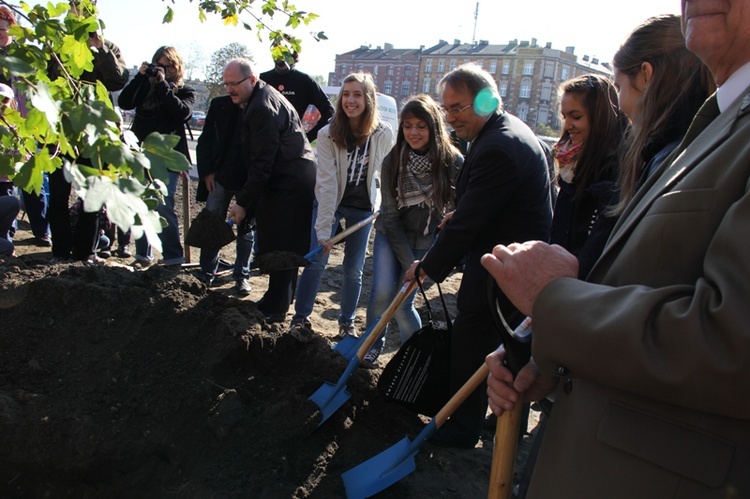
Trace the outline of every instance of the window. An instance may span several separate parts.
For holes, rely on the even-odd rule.
[[[523,74],[526,75],[533,75],[534,71],[534,62],[526,62],[524,63]]]
[[[528,116],[528,108],[525,106],[520,106],[517,113],[518,118],[525,122]]]
[[[551,83],[547,82],[546,82],[542,84],[540,100],[545,101],[550,101],[552,92],[552,87]]]
[[[410,93],[410,82],[403,82],[401,86],[401,96],[408,96]]]
[[[341,64],[340,69],[340,74],[345,75],[347,74],[347,68],[346,64]]]
[[[484,62],[483,60],[479,60],[475,63],[481,68],[485,67],[484,66]],[[466,63],[472,62],[470,61],[466,61]]]
[[[387,75],[389,76],[393,76],[394,72],[393,66],[391,65],[389,65],[387,69]]]
[[[432,60],[430,59],[428,59],[425,64],[425,72],[428,73],[432,72]]]
[[[387,95],[391,95],[392,93],[392,85],[393,85],[391,81],[386,81],[384,87],[384,93]]]
[[[563,66],[562,70],[561,71],[561,80],[564,80],[562,81],[569,79],[569,69],[567,66]]]
[[[430,91],[430,79],[426,77],[423,83],[423,93],[429,93]]]
[[[358,66],[358,72],[362,73],[363,71],[364,73],[364,65],[360,64]]]
[[[376,65],[374,65],[373,70],[373,75],[376,76],[378,75],[378,66]]]
[[[456,63],[457,64],[455,59],[454,59],[450,61],[449,70],[449,71],[453,71],[456,67]]]
[[[508,75],[510,72],[510,61],[506,60],[507,61],[503,61],[502,72],[503,75]]]
[[[490,63],[490,67],[489,71],[492,75],[493,74],[497,72],[497,61],[491,61]]]
[[[507,82],[504,82],[500,84],[499,92],[501,97],[504,98],[507,96],[507,90],[508,86]]]
[[[547,124],[548,116],[548,110],[546,109],[540,109],[540,110],[537,117],[537,123],[540,124]]]
[[[406,65],[404,70],[404,74],[406,77],[410,77],[411,75],[411,67],[410,65]]]
[[[438,71],[439,73],[443,73],[445,70],[445,65],[444,60],[439,60],[438,65]]]
[[[520,98],[530,98],[531,96],[531,85],[527,83],[525,83],[521,85],[519,95]]]
[[[554,77],[554,73],[555,63],[549,60],[546,64],[545,68],[545,72],[544,74],[545,78],[552,78]]]

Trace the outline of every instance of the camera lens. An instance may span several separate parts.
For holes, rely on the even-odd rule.
[[[149,64],[146,69],[145,72],[146,76],[151,77],[156,77],[158,74],[158,70],[157,66],[153,64]]]

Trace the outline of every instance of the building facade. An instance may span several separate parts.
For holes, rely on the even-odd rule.
[[[483,40],[472,44],[462,43],[457,39],[452,43],[442,40],[431,48],[407,49],[395,49],[390,44],[374,49],[364,47],[336,56],[336,70],[329,75],[329,85],[340,85],[341,80],[348,74],[355,71],[369,71],[375,78],[379,91],[395,98],[399,104],[408,96],[417,93],[427,93],[438,99],[437,85],[443,75],[461,64],[474,62],[491,74],[495,80],[506,110],[519,117],[537,132],[549,129],[556,131],[560,129],[559,101],[558,88],[561,83],[580,74],[592,73],[612,77],[611,67],[585,55],[580,59],[574,53],[574,47],[568,47],[564,50],[553,49],[549,43],[542,47],[538,45],[536,38],[529,41],[510,40],[506,45],[495,45]]]

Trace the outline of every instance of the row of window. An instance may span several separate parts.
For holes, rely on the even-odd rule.
[[[412,77],[412,68],[409,64],[404,67],[404,77]],[[348,68],[346,64],[340,64],[340,74],[344,76],[348,74],[347,70]],[[387,76],[394,76],[394,66],[390,64],[387,68]],[[357,66],[357,72],[365,72],[365,67],[362,63]],[[378,75],[378,67],[376,64],[373,69],[373,75]]]
[[[556,66],[556,61],[541,61],[544,66],[544,77],[550,78],[554,78]],[[529,76],[534,75],[535,61],[524,62],[523,71],[523,76]],[[502,63],[502,75],[510,75],[510,60],[504,60]],[[563,81],[568,79],[569,70],[568,66],[563,66],[560,71],[560,79]],[[428,58],[425,62],[425,73],[430,74],[433,68],[433,60]],[[445,73],[445,60],[438,60],[437,73]],[[490,61],[489,73],[493,74],[497,74],[497,61]],[[412,77],[412,66],[407,64],[404,68],[404,77]],[[453,59],[449,61],[449,71],[454,70],[458,64],[457,60]],[[339,69],[342,76],[347,74],[348,66],[345,64],[341,64]],[[387,76],[394,76],[394,66],[390,64],[387,68]],[[357,71],[364,72],[366,67],[362,64],[358,64]],[[378,76],[378,67],[376,64],[373,69],[373,74]],[[481,67],[483,67],[484,61],[480,60],[475,62]]]

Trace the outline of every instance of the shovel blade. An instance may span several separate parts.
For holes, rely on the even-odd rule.
[[[394,445],[370,459],[345,472],[342,476],[345,487],[347,499],[358,499],[372,496],[392,485],[414,471],[416,467],[414,457],[418,449],[413,447],[409,439],[406,437]]]
[[[341,354],[344,358],[348,360],[352,360],[356,355],[361,343],[365,337],[364,334],[360,339],[352,336],[348,335],[341,340],[332,348],[336,351]]]
[[[325,421],[345,403],[349,400],[351,394],[345,390],[345,384],[340,383],[335,385],[329,382],[325,382],[309,399],[318,405],[322,418],[318,426],[322,425]]]

